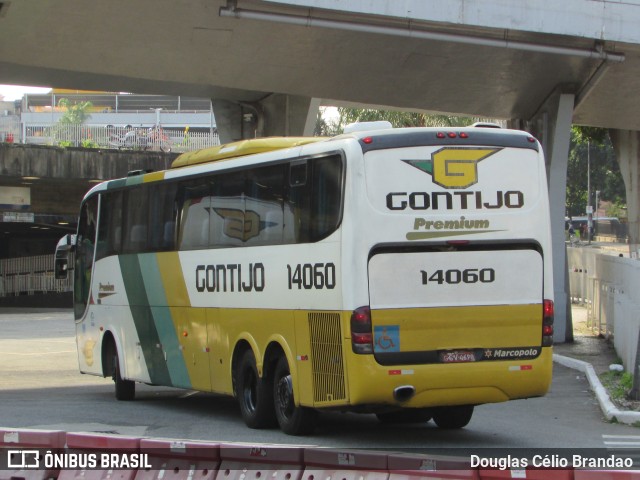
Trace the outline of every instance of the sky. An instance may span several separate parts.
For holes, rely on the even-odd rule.
[[[0,85],[0,96],[4,96],[4,101],[11,101],[19,99],[26,93],[46,93],[50,91],[49,87],[44,88],[38,87],[25,86],[9,85]]]

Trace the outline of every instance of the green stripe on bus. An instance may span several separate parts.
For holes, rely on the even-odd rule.
[[[123,187],[126,185],[126,179],[116,179],[118,180],[113,180],[108,182],[107,185],[107,190],[110,190]]]
[[[119,255],[119,262],[132,315],[149,375],[151,383],[171,386],[170,377],[162,349],[158,347],[161,343],[147,296],[138,255]]]
[[[137,185],[143,183],[143,175],[139,174],[141,175],[134,175],[126,178],[126,185],[128,186]]]
[[[173,319],[167,301],[156,254],[142,254],[138,256],[141,269],[144,273],[143,278],[156,329],[166,356],[166,362],[172,385],[181,388],[191,388],[191,383],[189,375],[180,347]]]

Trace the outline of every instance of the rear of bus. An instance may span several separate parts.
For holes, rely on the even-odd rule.
[[[432,413],[439,426],[454,428],[466,425],[475,405],[545,395],[551,383],[553,316],[549,211],[545,165],[540,144],[526,132],[483,128],[468,128],[455,130],[403,129],[354,134],[363,152],[361,163],[349,164],[352,186],[362,177],[364,184],[347,192],[343,227],[346,247],[362,257],[356,268],[368,282],[360,289],[354,287],[352,319],[350,323],[351,353],[347,363],[351,405],[377,406],[381,417],[398,409],[415,413]]]

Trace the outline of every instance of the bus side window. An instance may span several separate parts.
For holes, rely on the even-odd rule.
[[[170,183],[153,185],[150,190],[150,233],[149,238],[150,250],[155,251],[170,251],[175,249],[175,220],[174,203],[177,191],[177,183]]]
[[[290,164],[289,171],[289,188],[284,207],[286,213],[291,219],[285,227],[284,237],[288,243],[304,243],[309,241],[309,236],[311,193],[307,184],[308,164],[308,160],[296,160]]]
[[[82,206],[78,228],[74,274],[74,313],[76,319],[82,318],[88,302],[90,290],[90,283],[92,275],[94,252],[97,232],[98,208],[98,196],[96,195],[86,200]]]
[[[106,192],[101,194],[100,207],[100,215],[97,246],[96,251],[96,261],[107,256],[120,254],[121,250],[122,218],[122,192]]]
[[[214,177],[212,188],[213,193],[211,204],[210,246],[214,248],[242,246],[245,239],[245,205],[246,201],[245,194],[245,173],[241,171],[221,174]]]
[[[249,171],[247,177],[244,220],[244,246],[263,245],[278,245],[283,243],[283,230],[285,221],[283,214],[283,203],[285,175],[284,165],[273,165],[259,168]]]
[[[337,228],[341,219],[342,195],[342,176],[343,166],[342,158],[337,155],[314,160],[313,164],[312,191],[313,204],[311,208],[311,217],[312,221],[311,226],[310,241],[318,241],[334,232]]]
[[[198,179],[186,182],[181,185],[178,192],[178,212],[177,216],[178,228],[178,245],[180,250],[186,250],[207,248],[209,244],[209,213],[211,201],[210,180],[206,179]]]
[[[148,230],[148,199],[149,189],[144,187],[127,190],[124,197],[124,206],[123,211],[125,214],[123,225],[123,236],[122,240],[123,246],[123,253],[138,253],[148,251],[149,247],[147,240]]]
[[[342,194],[343,160],[339,154],[325,157],[310,159],[303,164],[298,161],[291,163],[289,174],[289,191],[286,208],[290,209],[293,213],[294,235],[294,243],[316,242],[328,236],[336,230],[341,220]],[[285,238],[290,238],[290,233],[285,231]]]
[[[291,162],[289,170],[289,185],[292,187],[300,187],[305,185],[307,181],[307,160],[299,160]]]

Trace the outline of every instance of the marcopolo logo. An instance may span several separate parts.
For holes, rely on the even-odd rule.
[[[431,175],[434,183],[444,188],[468,188],[478,182],[478,177],[477,164],[486,158],[501,150],[500,148],[479,148],[457,147],[445,147],[432,154],[430,159],[426,160],[404,160],[402,161],[418,169]]]

